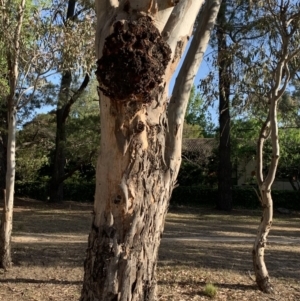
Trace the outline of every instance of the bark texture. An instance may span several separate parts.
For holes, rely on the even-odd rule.
[[[232,209],[232,175],[231,152],[230,129],[230,70],[231,60],[226,41],[226,1],[223,1],[219,12],[217,23],[218,58],[219,80],[219,156],[218,179],[218,192],[217,209],[222,210],[226,210],[228,211]]]
[[[187,1],[175,8],[171,15],[168,7],[169,1],[137,1],[127,1],[119,6],[113,1],[97,2],[98,33],[102,38],[96,42],[99,57],[103,55],[116,55],[118,61],[122,58],[116,53],[112,53],[107,46],[112,36],[105,40],[107,36],[113,34],[117,42],[128,35],[133,43],[129,47],[126,39],[116,51],[114,46],[112,52],[120,51],[125,56],[140,56],[134,61],[142,63],[120,71],[125,75],[117,87],[120,91],[113,91],[105,79],[110,76],[115,77],[116,71],[111,67],[102,67],[104,63],[99,59],[97,73],[100,89],[101,135],[101,151],[98,162],[95,200],[92,227],[89,237],[81,301],[156,301],[156,273],[157,255],[171,194],[174,187],[181,160],[181,135],[185,108],[188,97],[183,101],[179,95],[170,101],[169,112],[167,109],[169,100],[167,96],[168,83],[171,75],[176,66],[186,43],[198,11],[203,1]],[[201,38],[193,49],[192,59],[184,61],[186,85],[181,85],[189,95],[190,80],[193,81],[195,69],[194,59],[201,40],[203,46],[199,52],[196,62],[200,62],[206,47],[211,27],[207,29],[207,24],[203,23]],[[172,23],[167,22],[167,29],[161,37],[160,33],[167,18],[173,16]],[[169,55],[169,65],[158,65],[157,58],[167,59]],[[181,20],[173,17],[177,15],[185,16],[185,22],[179,26]],[[112,27],[107,26],[110,22],[109,15],[114,21]],[[143,29],[144,22],[152,22]],[[145,34],[135,34],[141,30],[145,30]],[[210,25],[214,24],[214,18],[210,18]],[[139,30],[129,29],[138,25]],[[102,9],[106,9],[106,17],[103,13]],[[132,67],[136,68],[137,72],[132,72]],[[110,62],[114,57],[108,57]],[[157,28],[152,30],[154,24]]]
[[[85,275],[83,291],[81,300],[155,300],[156,288],[156,280],[155,275],[157,250],[159,245],[168,203],[172,189],[170,182],[170,172],[165,165],[163,152],[164,138],[166,127],[163,116],[166,111],[160,107],[157,112],[159,122],[147,128],[146,119],[147,109],[136,102],[130,105],[126,104],[110,107],[110,100],[103,97],[102,101],[111,109],[102,108],[101,117],[112,115],[109,111],[113,109],[115,114],[121,113],[124,119],[122,127],[126,124],[133,133],[129,146],[124,136],[122,144],[114,141],[114,149],[110,149],[111,143],[106,143],[101,150],[101,156],[109,158],[105,164],[100,157],[100,162],[110,167],[113,173],[104,174],[99,170],[97,175],[100,180],[97,184],[95,210],[93,224],[89,239],[89,245],[85,267]],[[123,136],[122,130],[118,125],[109,136],[101,137],[107,142],[113,140],[115,135]],[[120,160],[120,150],[124,153],[123,160]],[[136,117],[132,118],[133,113]]]

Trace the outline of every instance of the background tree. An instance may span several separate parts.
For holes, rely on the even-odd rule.
[[[167,92],[171,75],[175,69],[185,47],[195,19],[203,1],[180,1],[173,10],[173,1],[98,1],[96,9],[97,15],[97,24],[96,45],[98,61],[97,76],[100,88],[101,138],[101,145],[96,178],[96,190],[93,219],[85,265],[85,274],[81,300],[156,300],[156,278],[155,274],[158,248],[170,197],[175,184],[181,160],[182,131],[188,98],[196,71],[205,51],[219,6],[219,1],[206,1],[188,53],[177,78],[172,96],[167,109]]]
[[[25,124],[22,129],[18,131],[17,135],[18,139],[17,150],[17,163],[16,174],[18,186],[25,186],[36,185],[41,187],[47,185],[51,176],[53,168],[53,154],[55,149],[56,117],[55,110],[45,114],[39,114]],[[96,97],[95,92],[95,79],[88,89],[83,92],[71,109],[66,127],[66,134],[68,138],[66,141],[65,152],[64,176],[66,180],[71,177],[78,171],[82,172],[89,166],[93,166],[91,172],[93,172],[92,178],[95,179],[95,167],[96,157],[98,153],[98,147],[100,132],[99,114],[98,111],[99,106],[97,102],[93,101]],[[32,194],[31,197],[37,197]]]
[[[39,87],[45,84],[47,73],[52,68],[53,56],[53,51],[48,53],[51,47],[46,40],[41,40],[39,45],[33,43],[33,34],[39,37],[45,33],[37,27],[42,21],[33,22],[34,18],[39,16],[40,10],[31,3],[25,8],[26,1],[23,0],[18,3],[3,0],[1,3],[1,10],[0,14],[2,23],[1,38],[1,42],[5,71],[2,70],[1,79],[7,81],[8,87],[6,95],[2,96],[2,102],[1,107],[7,114],[7,122],[6,129],[2,129],[4,134],[7,135],[7,142],[3,140],[6,145],[5,152],[7,149],[7,160],[6,177],[4,195],[4,204],[3,213],[1,221],[0,240],[0,265],[4,268],[9,268],[11,265],[11,247],[10,243],[11,239],[13,208],[15,177],[15,159],[17,112],[33,101],[34,94]],[[30,12],[31,8],[35,11],[31,14]],[[5,116],[3,119],[5,125]]]
[[[232,61],[230,49],[227,45],[227,37],[226,32],[227,22],[226,18],[227,2],[223,0],[221,6],[218,16],[216,34],[218,46],[218,61],[219,83],[219,156],[218,179],[218,196],[216,208],[220,210],[226,210],[228,211],[232,209],[232,174],[231,151],[230,126],[231,121],[230,118],[230,101],[231,71]]]
[[[200,81],[200,89],[203,94],[204,101],[209,104],[218,103],[219,128],[219,145],[218,160],[219,164],[218,171],[218,198],[216,203],[216,207],[221,210],[231,210],[232,206],[232,182],[231,141],[230,137],[231,127],[231,118],[241,114],[244,109],[244,105],[241,98],[239,98],[240,88],[237,74],[244,71],[236,70],[236,57],[239,50],[240,43],[250,43],[257,37],[248,21],[252,13],[250,8],[251,4],[249,0],[241,1],[222,1],[222,6],[219,12],[216,30],[214,32],[211,44],[213,52],[207,56],[207,62],[211,68],[207,76]]]
[[[274,181],[279,160],[278,120],[277,113],[278,104],[285,91],[289,84],[290,80],[297,73],[294,63],[297,59],[299,54],[298,42],[299,14],[299,10],[297,6],[289,1],[273,1],[259,1],[252,6],[253,17],[253,29],[257,31],[259,38],[253,43],[249,50],[249,44],[240,44],[239,49],[239,56],[241,64],[245,64],[248,67],[244,69],[243,78],[240,82],[239,87],[240,91],[247,91],[247,96],[246,101],[256,104],[265,110],[265,120],[262,125],[257,143],[256,166],[256,174],[259,190],[260,199],[262,203],[263,210],[263,214],[253,249],[253,264],[256,277],[256,281],[260,289],[265,292],[272,292],[272,288],[266,266],[264,260],[264,252],[268,234],[272,224],[273,208],[273,204],[271,194],[271,187]],[[265,173],[263,171],[263,155],[265,143],[270,136],[272,152],[271,161]]]
[[[90,62],[94,61],[94,51],[88,48],[93,47],[91,42],[94,37],[94,33],[93,26],[87,27],[83,19],[88,19],[91,25],[93,24],[94,12],[91,4],[87,1],[82,2],[74,0],[69,0],[66,8],[62,2],[59,8],[60,13],[59,17],[64,14],[64,10],[66,10],[66,17],[61,20],[61,25],[64,29],[64,37],[67,37],[63,42],[65,47],[61,53],[61,59],[65,67],[62,73],[59,93],[58,96],[56,112],[56,135],[55,148],[53,156],[52,171],[52,175],[49,189],[51,202],[61,202],[63,199],[63,183],[66,178],[65,172],[66,162],[66,122],[71,108],[88,84],[89,80]],[[85,48],[85,60],[81,62],[68,60],[69,53],[78,48],[77,43],[80,39]],[[78,70],[81,68],[83,72],[87,72],[79,89],[74,94],[71,90],[72,86],[72,82],[76,76],[76,70],[78,78]],[[54,22],[59,23],[58,17]],[[70,39],[74,40],[70,44]],[[76,67],[76,64],[82,64]],[[77,35],[76,39],[72,38]]]
[[[198,133],[196,129],[196,131],[192,131],[193,135],[189,135],[189,131],[186,131],[185,126],[184,128],[183,138],[211,137],[213,137],[215,132],[214,125],[211,120],[211,115],[203,101],[200,92],[196,90],[196,86],[193,86],[190,95],[186,112],[185,119],[185,125],[188,128],[198,128]]]
[[[21,116],[28,116],[31,110],[42,103],[46,103],[49,99],[45,96],[49,86],[49,79],[53,73],[64,70],[64,64],[58,64],[62,46],[66,49],[68,44],[62,44],[62,39],[66,40],[66,35],[63,35],[62,28],[58,26],[53,26],[52,21],[59,12],[54,6],[58,3],[56,2],[38,1],[33,2],[25,0],[18,2],[7,0],[2,0],[0,3],[1,7],[0,16],[2,24],[0,33],[1,35],[1,58],[5,68],[1,70],[1,84],[6,81],[8,88],[6,94],[1,96],[2,100],[1,106],[7,117],[7,123],[2,129],[2,133],[7,136],[7,143],[2,139],[6,145],[2,150],[7,151],[6,186],[5,192],[3,213],[0,234],[0,265],[5,268],[11,267],[11,248],[10,244],[11,238],[13,209],[15,178],[15,161],[16,141],[17,113]],[[69,54],[68,59],[74,62],[76,56],[76,61],[80,62],[81,56],[85,54],[82,50],[81,43]],[[75,44],[73,37],[68,40]],[[5,125],[5,117],[2,119]]]

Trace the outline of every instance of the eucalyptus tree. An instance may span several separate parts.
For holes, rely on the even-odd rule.
[[[62,51],[62,40],[66,40],[61,27],[57,26],[53,26],[52,22],[58,12],[55,2],[20,0],[22,1],[1,0],[0,21],[1,19],[0,34],[1,63],[5,66],[0,71],[1,84],[7,83],[7,88],[4,96],[1,93],[1,107],[6,124],[4,130],[7,137],[6,150],[7,148],[7,157],[6,180],[4,194],[4,204],[0,235],[0,265],[5,269],[11,267],[11,238],[13,211],[14,196],[15,174],[16,130],[17,124],[17,114],[23,112],[27,112],[29,108],[34,108],[40,101],[45,102],[49,100],[46,96],[47,87],[49,87],[49,79],[53,73],[65,68],[65,64],[58,64],[60,55]],[[86,46],[79,43],[82,47],[78,47],[68,55],[70,60],[79,62],[85,52],[81,50]],[[77,31],[78,36],[80,39],[80,31]],[[74,43],[74,39],[69,39]]]
[[[55,149],[56,133],[56,112],[54,110],[46,114],[39,114],[23,125],[22,129],[18,130],[17,135],[17,163],[16,172],[18,179],[22,185],[30,184],[30,182],[39,182],[42,186],[50,180],[53,167],[53,154]],[[96,156],[98,153],[98,145],[100,133],[100,123],[98,110],[99,106],[95,99],[94,90],[95,92],[95,85],[90,85],[81,95],[72,107],[70,111],[68,122],[66,125],[66,134],[68,137],[65,147],[65,155],[66,163],[64,164],[65,170],[64,176],[65,180],[73,175],[77,171],[86,168],[86,166],[95,166]],[[92,83],[97,81],[95,79]]]
[[[258,195],[262,204],[263,214],[253,248],[253,265],[258,286],[263,291],[269,293],[273,290],[264,259],[264,253],[267,241],[267,237],[272,224],[273,214],[273,205],[271,193],[271,188],[274,181],[279,160],[278,108],[279,102],[289,85],[291,80],[299,71],[298,63],[300,50],[299,45],[299,30],[300,10],[296,2],[288,1],[266,0],[268,1],[252,1],[252,13],[248,21],[257,37],[252,42],[240,39],[235,46],[235,69],[241,71],[235,73],[236,88],[235,92],[236,99],[251,107],[260,107],[265,116],[258,137],[256,152],[256,176],[259,189]],[[271,141],[272,156],[266,172],[264,172],[264,151],[268,137]]]
[[[2,70],[1,79],[7,82],[7,92],[2,98],[1,108],[6,111],[7,117],[6,133],[7,135],[7,157],[6,180],[4,194],[4,205],[1,223],[0,238],[0,264],[3,268],[7,268],[11,266],[11,246],[10,244],[11,238],[14,195],[15,173],[15,159],[16,137],[17,112],[33,101],[35,92],[45,84],[48,71],[52,69],[54,60],[53,56],[55,52],[47,38],[39,40],[45,33],[40,27],[42,21],[36,18],[40,16],[41,11],[39,7],[34,6],[31,2],[24,0],[18,2],[6,0],[1,0],[1,9],[0,13],[1,21],[1,45],[5,68]],[[35,43],[34,38],[40,41]]]
[[[235,56],[238,49],[238,45],[243,41],[252,41],[256,36],[252,27],[252,23],[248,24],[248,20],[252,14],[251,7],[251,1],[247,0],[236,0],[234,1],[223,1],[218,15],[217,26],[212,36],[212,40],[211,44],[212,50],[211,54],[207,56],[207,63],[211,66],[211,70],[205,78],[200,81],[200,88],[202,91],[205,102],[209,104],[218,103],[219,126],[218,169],[218,198],[216,201],[216,208],[228,211],[232,209],[232,189],[231,134],[231,117],[234,117],[240,106],[240,103],[235,96],[234,87],[238,86],[235,75]]]
[[[56,136],[55,149],[53,159],[53,169],[50,184],[50,202],[59,202],[63,200],[63,182],[66,178],[65,174],[66,160],[66,123],[72,106],[83,92],[89,82],[91,68],[94,63],[95,58],[94,53],[94,10],[91,1],[85,1],[69,0],[65,6],[66,1],[58,1],[59,12],[54,20],[55,26],[61,26],[63,29],[63,38],[62,42],[64,46],[61,50],[61,63],[65,67],[60,71],[62,72],[59,92],[57,96],[56,121]],[[86,73],[80,87],[76,92],[72,92],[72,86],[74,86],[75,80],[79,72]],[[80,55],[82,59],[74,59],[74,53],[78,53],[83,50]]]
[[[265,119],[261,122],[262,126],[257,144],[256,156],[257,164],[256,176],[259,188],[258,194],[262,203],[263,215],[253,249],[253,264],[257,283],[260,289],[265,292],[271,292],[272,288],[264,260],[264,252],[268,235],[272,221],[273,210],[271,194],[271,187],[275,177],[279,158],[278,127],[277,114],[279,102],[290,83],[291,79],[298,75],[299,69],[299,6],[297,2],[288,0],[248,1],[239,0],[227,2],[227,13],[229,26],[226,32],[228,39],[228,51],[231,55],[230,78],[230,94],[231,106],[235,114],[245,117],[251,111],[261,112],[255,117]],[[271,137],[272,157],[266,173],[263,172],[265,143],[268,137]],[[217,94],[214,89],[208,89],[214,77],[214,70],[202,81],[201,86],[209,97],[215,98]],[[213,65],[218,65],[215,59]]]
[[[146,0],[113,1],[96,1],[97,27],[96,39],[97,69],[96,73],[99,85],[101,124],[101,139],[100,154],[97,167],[95,200],[92,225],[89,237],[81,301],[94,300],[102,301],[157,300],[156,291],[156,273],[157,254],[170,197],[175,184],[181,160],[182,131],[188,98],[198,66],[203,56],[221,1],[206,1],[196,0],[178,1],[160,0],[154,1]],[[171,99],[166,96],[171,76],[176,68],[192,31],[194,22],[203,4],[202,12],[188,52],[178,75]]]
[[[7,123],[7,119],[5,107],[5,98],[8,92],[8,84],[5,72],[0,71],[0,185],[1,193],[5,188],[6,166],[6,155],[7,133],[6,129]],[[6,70],[6,61],[5,57],[4,45],[2,41],[0,43],[0,70]]]

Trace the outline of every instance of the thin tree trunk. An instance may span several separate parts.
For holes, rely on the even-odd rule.
[[[261,201],[263,210],[263,214],[261,220],[253,247],[252,253],[254,270],[256,277],[256,282],[260,290],[266,293],[272,293],[273,290],[264,258],[264,253],[267,242],[267,237],[271,228],[273,217],[273,202],[271,194],[271,187],[275,179],[279,158],[280,151],[278,133],[277,109],[278,103],[285,90],[290,79],[290,72],[288,66],[288,39],[291,37],[285,36],[283,38],[283,45],[280,59],[274,72],[274,83],[267,96],[269,107],[268,115],[266,120],[262,126],[257,144],[256,172]],[[272,156],[267,175],[263,176],[263,150],[265,141],[271,136],[272,150]]]
[[[157,300],[156,291],[156,274],[157,254],[163,230],[170,197],[176,181],[176,177],[180,164],[181,136],[185,104],[180,94],[175,96],[169,117],[166,113],[168,99],[166,93],[168,84],[173,66],[170,64],[158,95],[147,105],[142,100],[136,101],[134,95],[123,101],[116,101],[100,94],[101,130],[101,151],[98,163],[94,212],[92,227],[89,237],[83,287],[80,301],[152,301]],[[198,1],[186,1],[178,6],[169,18],[173,18],[164,34],[166,40],[174,35],[173,31],[180,23],[180,19],[176,19],[177,14],[185,17],[186,23],[181,26],[180,31],[185,27],[190,29],[202,2]],[[194,67],[192,63],[195,53],[191,52],[191,59],[183,63],[187,85],[182,87],[187,88],[181,93],[188,93],[195,74],[193,74]],[[178,55],[172,62],[178,62],[187,39],[185,31],[176,37],[178,43],[167,43],[175,46],[174,52]],[[98,2],[98,15],[105,24],[109,24],[100,12],[109,4]],[[106,29],[100,21],[98,25],[98,35]],[[147,0],[144,4],[147,10],[151,7]],[[207,22],[211,21],[210,26],[215,22],[212,16]],[[149,32],[152,25],[148,24],[145,28]],[[204,21],[203,28],[206,34],[207,25]],[[167,117],[172,125],[169,129]],[[116,28],[120,28],[123,24],[118,23]],[[104,45],[99,41],[96,46]],[[126,11],[130,11],[130,7],[126,6]],[[135,20],[136,14],[130,17]],[[156,43],[162,43],[159,38]],[[215,16],[218,8],[214,9]],[[103,54],[100,47],[98,52]],[[101,89],[103,83],[99,82]],[[205,50],[205,45],[200,52]],[[171,159],[172,154],[176,155]],[[109,16],[114,19],[114,15]],[[130,23],[130,27],[135,25]]]
[[[14,49],[8,52],[6,57],[9,72],[8,76],[9,86],[9,94],[6,99],[7,115],[7,125],[8,129],[7,136],[7,164],[4,202],[0,233],[0,266],[5,269],[10,268],[12,264],[11,251],[11,238],[13,222],[14,193],[15,179],[15,162],[16,140],[16,129],[17,107],[16,91],[19,72],[20,39],[21,31],[23,23],[24,12],[26,0],[22,0],[19,5],[16,18],[17,23],[14,32],[13,41]],[[5,12],[3,19],[8,25],[9,21]]]
[[[0,187],[1,191],[5,190],[6,175],[7,165],[7,137],[8,131],[7,126],[8,128],[7,119],[7,112],[5,112],[5,110],[4,106],[1,106],[0,119],[1,117],[0,128],[1,126],[0,132],[1,130],[0,136],[1,134],[0,143]]]
[[[267,242],[267,237],[271,228],[273,216],[273,203],[271,195],[271,186],[274,180],[277,168],[279,157],[278,130],[277,126],[276,109],[277,104],[272,103],[270,113],[266,121],[263,125],[260,134],[257,145],[257,164],[258,184],[260,192],[260,198],[262,205],[263,213],[253,248],[252,253],[254,270],[256,277],[256,282],[260,290],[267,293],[271,293],[273,290],[268,273],[264,258],[264,253]],[[263,154],[263,148],[265,141],[271,134],[272,136],[272,153],[273,153],[271,166],[269,170],[269,175],[272,174],[271,178],[269,177],[263,180],[262,166]]]
[[[67,101],[70,96],[70,92],[69,92],[72,80],[72,76],[70,71],[66,71],[63,75],[61,80],[61,84],[60,91],[58,98],[58,102],[56,112],[56,137],[54,154],[53,159],[53,168],[52,177],[50,183],[50,202],[54,203],[63,201],[63,181],[60,180],[64,177],[66,160],[65,155],[66,133],[66,126],[65,109]]]
[[[8,116],[8,141],[7,145],[9,152],[7,152],[7,164],[6,183],[6,187],[4,195],[4,204],[2,217],[1,221],[0,246],[0,260],[1,268],[7,269],[11,267],[12,263],[11,252],[11,239],[13,216],[14,197],[15,175],[15,153],[16,147],[15,142],[16,120],[16,108],[11,106]]]
[[[218,25],[217,31],[218,49],[219,86],[219,155],[218,178],[218,190],[217,209],[222,210],[226,210],[228,211],[232,209],[232,168],[231,159],[230,124],[230,104],[229,106],[230,98],[230,74],[229,69],[231,60],[226,41],[226,34],[225,30],[226,22],[226,1],[223,1],[219,12],[217,23]]]

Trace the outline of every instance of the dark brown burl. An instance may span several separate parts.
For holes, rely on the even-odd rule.
[[[126,21],[117,21],[114,25],[114,32],[106,38],[103,50],[103,55],[97,62],[97,69],[96,73],[100,90],[112,100],[116,101],[133,100],[148,103],[152,101],[159,93],[159,86],[162,82],[162,79],[171,56],[171,51],[169,46],[163,39],[149,17],[141,17],[139,20],[130,22]]]

